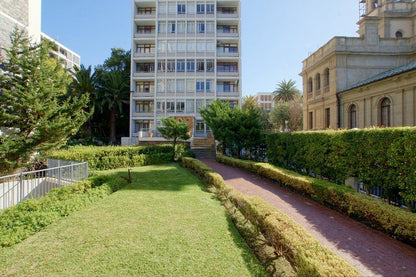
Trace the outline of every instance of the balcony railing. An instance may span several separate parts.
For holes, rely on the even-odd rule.
[[[236,12],[232,13],[224,12],[219,11],[218,13],[217,11],[217,18],[238,18],[239,14]]]
[[[138,39],[151,38],[155,38],[156,36],[156,32],[154,31],[150,32],[143,32],[135,33],[134,38]]]

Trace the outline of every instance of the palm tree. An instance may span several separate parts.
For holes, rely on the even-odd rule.
[[[110,144],[116,144],[116,118],[117,114],[121,113],[123,104],[129,104],[129,79],[125,78],[125,74],[120,71],[111,70],[113,71],[106,71],[101,73],[99,79],[99,88],[96,95],[97,106],[99,106],[102,114],[104,110],[108,110],[110,113]]]
[[[281,101],[286,102],[287,102],[291,101],[295,99],[295,97],[299,96],[300,94],[299,90],[296,87],[296,81],[289,79],[288,81],[284,80],[280,82],[277,86],[276,90],[273,93],[273,98],[275,102]]]

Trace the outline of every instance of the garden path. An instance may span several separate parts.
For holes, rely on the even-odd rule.
[[[415,276],[416,268],[416,248],[395,240],[386,235],[322,205],[310,199],[279,186],[268,180],[248,172],[219,163],[214,160],[201,160],[222,176],[226,183],[240,192],[250,196],[258,196],[288,215],[306,229],[325,246],[347,260],[361,272],[363,276]]]

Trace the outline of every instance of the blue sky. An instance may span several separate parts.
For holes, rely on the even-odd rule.
[[[302,81],[298,74],[302,71],[302,61],[311,53],[315,51],[334,36],[356,36],[358,16],[359,12],[358,1],[324,0],[242,0],[242,27],[243,95],[250,95],[260,92],[274,91],[277,83],[284,79],[294,79],[297,83],[297,88],[302,89]],[[69,1],[55,0],[42,0],[42,31],[81,55],[82,63],[88,66],[100,64],[109,56],[111,47],[121,47],[129,50],[131,46],[131,0],[73,0]]]

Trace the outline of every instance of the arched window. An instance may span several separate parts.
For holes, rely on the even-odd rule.
[[[320,90],[321,88],[321,77],[320,73],[317,73],[315,77],[315,84],[316,90]]]
[[[308,81],[307,85],[307,89],[308,93],[312,93],[313,91],[313,83],[312,78],[309,78]]]
[[[391,102],[389,98],[385,98],[381,101],[380,112],[381,110],[380,120],[381,118],[380,125],[386,127],[391,127]]]
[[[403,38],[403,33],[401,31],[397,31],[395,34],[396,38]]]
[[[355,106],[354,104],[350,106],[349,113],[349,128],[352,129],[357,128],[357,120],[356,122],[357,111],[356,104]]]
[[[330,72],[329,68],[326,68],[324,72],[324,86],[325,88],[329,88],[330,78]]]

